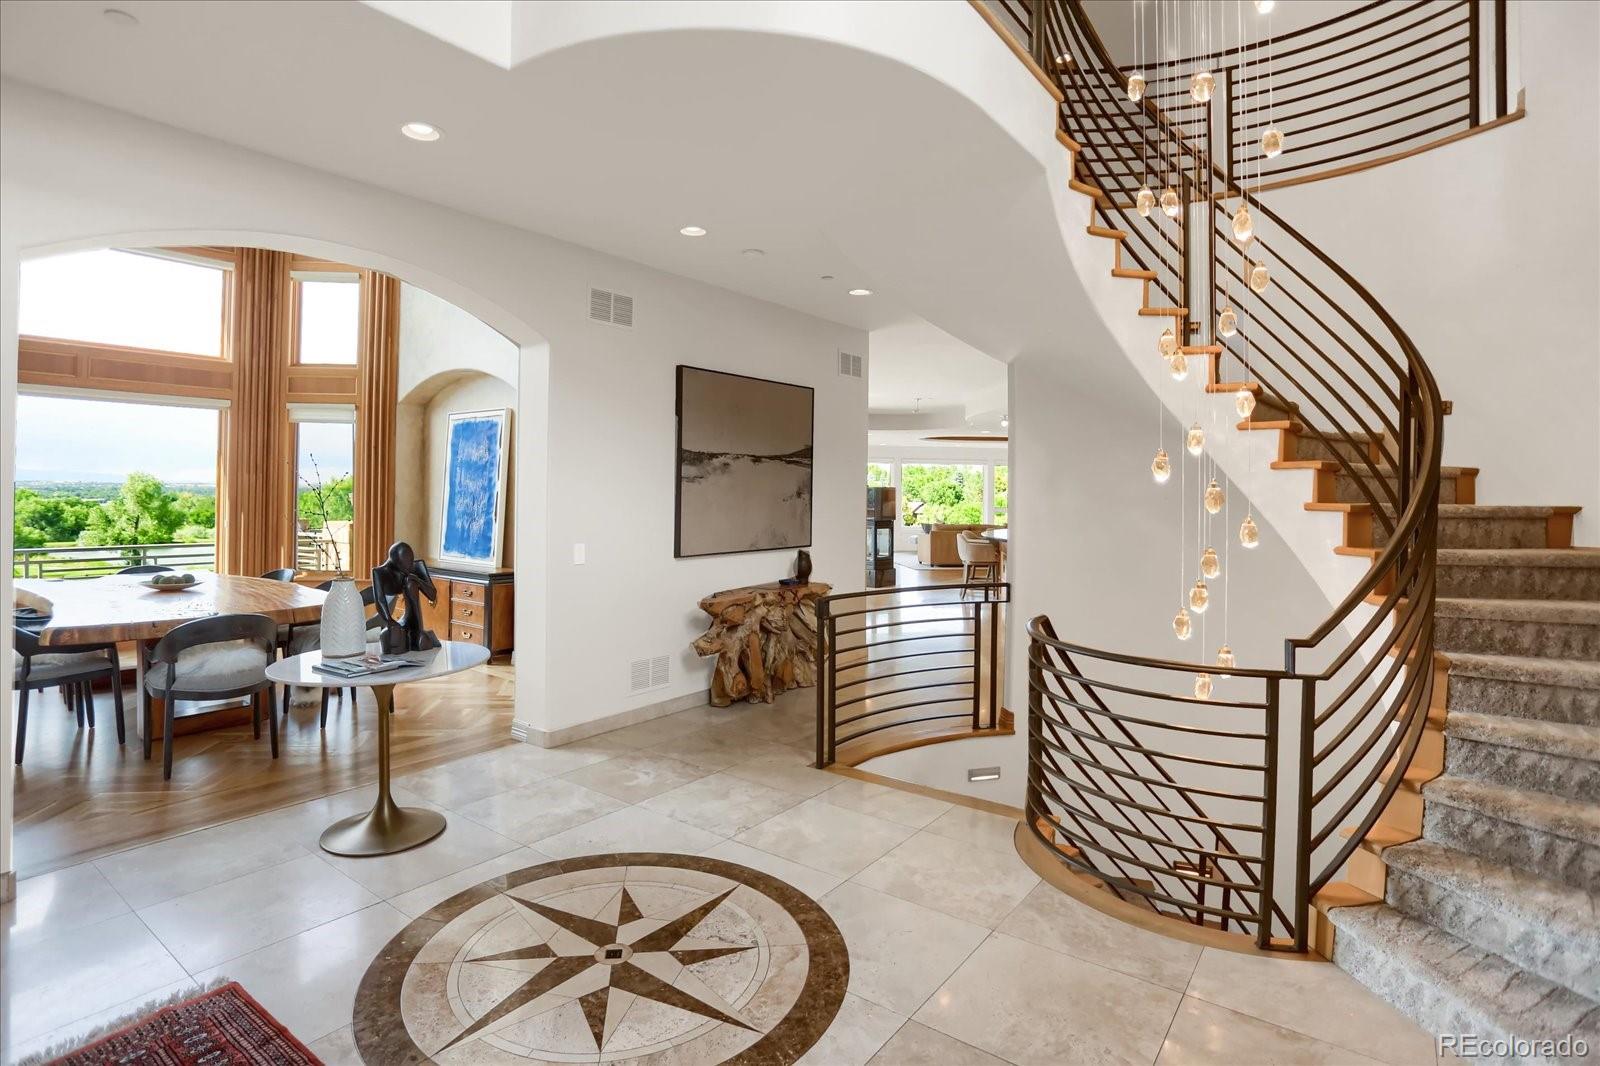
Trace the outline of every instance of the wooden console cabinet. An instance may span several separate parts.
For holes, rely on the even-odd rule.
[[[439,567],[430,567],[438,593],[438,603],[430,605],[424,600],[424,624],[440,638],[483,645],[495,655],[512,652],[514,641],[514,571],[475,572]]]

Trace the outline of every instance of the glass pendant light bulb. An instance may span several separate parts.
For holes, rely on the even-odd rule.
[[[1187,608],[1181,608],[1174,618],[1172,624],[1174,632],[1178,639],[1182,641],[1188,640],[1192,634],[1192,622]]]
[[[1145,184],[1138,191],[1136,195],[1136,208],[1142,217],[1148,217],[1155,206],[1156,200],[1155,193]]]
[[[1268,286],[1270,279],[1268,269],[1263,263],[1250,263],[1247,272],[1247,279],[1250,289],[1258,294],[1264,291]]]
[[[1209,605],[1209,591],[1204,579],[1197,579],[1189,594],[1189,608],[1197,614],[1204,614]]]
[[[1242,244],[1248,243],[1253,237],[1253,218],[1246,204],[1242,203],[1232,219],[1231,228],[1236,240]]]
[[[1249,418],[1256,406],[1257,401],[1253,392],[1247,387],[1241,386],[1235,395],[1235,405],[1236,411],[1241,419]]]
[[[1273,127],[1269,127],[1261,136],[1261,147],[1264,154],[1267,158],[1272,158],[1281,154],[1285,146],[1285,138],[1282,132]]]
[[[1173,329],[1169,327],[1158,337],[1158,350],[1163,357],[1169,358],[1177,353],[1179,346],[1177,338]]]
[[[1203,428],[1196,421],[1187,431],[1185,441],[1186,450],[1193,456],[1198,456],[1203,452],[1205,437]]]
[[[1214,548],[1209,546],[1204,549],[1200,561],[1200,569],[1203,576],[1208,579],[1214,579],[1220,575],[1221,571],[1220,559]]]
[[[1158,485],[1167,483],[1171,477],[1172,469],[1168,455],[1163,448],[1158,450],[1152,462],[1150,468],[1154,480]]]
[[[1146,85],[1146,79],[1141,72],[1134,72],[1129,76],[1127,86],[1127,95],[1131,102],[1140,102],[1145,95]]]
[[[1211,72],[1202,70],[1192,75],[1191,82],[1191,96],[1197,103],[1208,103],[1212,98],[1215,87],[1215,77]]]
[[[1195,676],[1194,683],[1194,698],[1207,701],[1211,696],[1213,688],[1213,680],[1208,673],[1200,673]]]
[[[1181,203],[1177,193],[1171,186],[1164,188],[1159,200],[1162,211],[1170,218],[1175,218],[1181,213]]]
[[[1258,13],[1265,14],[1269,13],[1276,7],[1276,0],[1254,0],[1254,6]]]
[[[1184,381],[1188,375],[1189,366],[1187,356],[1180,351],[1168,357],[1169,373],[1174,381]]]
[[[1225,643],[1219,647],[1216,659],[1216,665],[1223,670],[1231,669],[1236,666],[1236,659],[1234,653],[1229,645]]]
[[[1224,491],[1215,478],[1212,478],[1204,493],[1203,501],[1206,511],[1210,514],[1217,514],[1222,510],[1225,499]]]
[[[1217,328],[1220,334],[1225,337],[1233,337],[1237,332],[1238,320],[1237,313],[1230,306],[1226,306],[1219,312]]]
[[[1239,538],[1242,548],[1251,549],[1258,547],[1260,540],[1259,530],[1251,515],[1247,515],[1241,525],[1239,532]]]

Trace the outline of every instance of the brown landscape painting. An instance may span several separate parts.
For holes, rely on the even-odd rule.
[[[814,392],[812,388],[681,365],[677,369],[678,478],[675,557],[685,557],[796,548],[811,544]]]

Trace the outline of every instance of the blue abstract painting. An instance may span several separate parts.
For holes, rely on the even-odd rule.
[[[499,566],[506,458],[505,447],[508,410],[457,413],[450,415],[440,554],[446,560],[489,568]]]

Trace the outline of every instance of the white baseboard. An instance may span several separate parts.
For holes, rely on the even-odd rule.
[[[709,703],[709,690],[699,690],[658,702],[624,710],[601,718],[551,731],[542,730],[520,720],[513,720],[511,735],[519,741],[547,748],[559,747],[627,726],[641,723]]]

